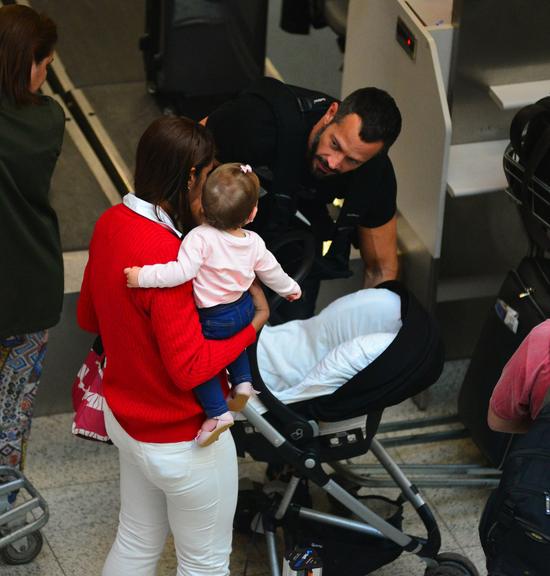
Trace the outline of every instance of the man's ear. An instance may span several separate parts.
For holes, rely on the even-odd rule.
[[[339,103],[335,101],[329,107],[325,113],[323,117],[323,123],[324,125],[328,125],[333,119],[339,107]]]

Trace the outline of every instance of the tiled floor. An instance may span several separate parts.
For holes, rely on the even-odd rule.
[[[0,576],[100,576],[102,564],[115,535],[119,500],[117,452],[113,447],[74,438],[70,434],[71,414],[35,418],[28,458],[27,475],[49,503],[51,517],[43,532],[45,544],[42,552],[33,563],[18,567],[0,565]],[[442,551],[459,553],[468,556],[477,566],[480,573],[485,575],[483,555],[477,537],[477,523],[489,490],[466,488],[426,488],[422,493],[434,510],[442,535]],[[392,420],[453,413],[457,391],[465,370],[465,362],[449,362],[446,367],[442,380],[433,387],[428,411],[421,414],[410,400],[388,410],[384,420]],[[481,458],[475,446],[467,439],[427,445],[392,448],[390,452],[397,462],[480,462]],[[252,540],[247,536],[235,534],[231,566],[233,576],[242,576],[246,567],[246,576],[269,576],[263,542],[259,534]],[[376,576],[415,576],[424,574],[424,564],[414,556],[402,555],[397,561],[375,572]],[[263,466],[248,460],[241,460],[240,476],[262,481]],[[157,576],[175,575],[175,558],[169,541]],[[407,506],[404,528],[410,533],[424,536],[422,526],[411,507]],[[394,489],[371,489],[371,493],[397,495]]]

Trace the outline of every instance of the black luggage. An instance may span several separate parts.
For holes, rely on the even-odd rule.
[[[550,97],[546,97],[531,105],[524,107],[515,115],[510,128],[510,143],[504,154],[504,168],[509,186],[507,190],[517,203],[533,250],[541,254],[550,250]]]
[[[162,105],[173,109],[176,113],[189,115],[197,119],[208,114],[211,110],[246,87],[254,80],[264,74],[267,16],[267,0],[146,0],[146,32],[141,42],[148,88],[159,100]]]
[[[479,526],[479,536],[486,556],[488,573],[492,576],[544,575],[549,573],[550,559],[550,405],[546,404],[527,433],[516,438],[513,448],[506,459],[500,484],[492,493],[485,507]]]
[[[523,259],[517,268],[509,272],[501,288],[493,309],[489,313],[474,351],[471,362],[459,394],[458,410],[461,420],[469,430],[474,441],[493,465],[500,468],[511,440],[511,435],[493,432],[487,427],[487,410],[492,392],[506,363],[532,328],[550,316],[550,261],[547,257],[550,246],[550,96],[520,110],[513,119],[510,130],[510,143],[504,154],[504,168],[509,186],[507,191],[517,203],[531,247],[530,256]]]
[[[459,394],[458,411],[461,420],[469,431],[474,441],[493,466],[500,467],[510,443],[512,435],[494,432],[487,426],[487,412],[491,395],[505,365],[510,358],[533,327],[550,317],[550,260],[536,257],[528,257],[523,259],[517,268],[509,272],[499,292],[493,308],[489,313],[477,343],[467,372]]]

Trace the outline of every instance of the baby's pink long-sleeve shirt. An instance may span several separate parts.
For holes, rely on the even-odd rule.
[[[198,307],[203,308],[236,301],[250,286],[256,276],[267,286],[283,297],[300,292],[300,286],[285,273],[271,252],[267,249],[263,240],[258,234],[248,230],[242,230],[244,237],[237,237],[228,232],[219,230],[207,224],[203,224],[195,228],[184,237],[178,253],[178,259],[169,263],[143,266],[139,274],[139,284],[141,288],[162,287],[174,287],[193,279],[195,300]]]

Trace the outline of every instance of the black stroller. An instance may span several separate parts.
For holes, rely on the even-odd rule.
[[[440,533],[434,516],[417,489],[407,478],[375,437],[384,409],[415,395],[435,382],[442,371],[444,356],[442,342],[436,325],[419,303],[399,282],[388,282],[379,286],[397,293],[401,297],[402,328],[388,348],[373,362],[332,394],[289,405],[283,404],[271,393],[262,380],[257,363],[255,346],[249,350],[255,385],[268,412],[262,416],[253,406],[247,406],[243,413],[247,421],[237,421],[232,429],[239,456],[249,455],[256,461],[285,465],[290,470],[285,488],[277,495],[255,500],[257,510],[251,509],[250,497],[240,494],[236,518],[251,518],[255,529],[265,535],[271,574],[280,576],[276,531],[280,526],[285,536],[285,547],[322,545],[323,576],[362,576],[394,560],[404,551],[415,554],[426,562],[426,575],[475,576],[479,573],[471,562],[456,553],[440,554]],[[393,511],[386,519],[373,511],[375,502],[355,495],[346,477],[326,473],[324,465],[366,454],[370,449],[401,491],[399,498],[391,503]],[[328,494],[329,498],[338,508],[337,514],[313,510],[303,489],[306,482],[313,482]],[[407,501],[414,507],[426,529],[426,537],[411,536],[401,530],[402,508]],[[332,466],[336,471],[342,464]]]

